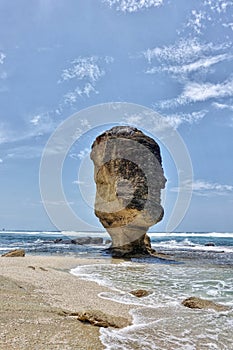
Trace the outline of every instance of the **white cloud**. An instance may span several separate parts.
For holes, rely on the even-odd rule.
[[[73,104],[81,97],[90,97],[90,93],[92,92],[98,94],[98,92],[94,87],[92,84],[88,83],[86,84],[85,84],[83,88],[78,87],[74,89],[75,90],[69,92],[64,95],[64,103],[72,105]]]
[[[228,195],[233,193],[233,186],[224,184],[214,183],[208,182],[204,180],[197,180],[192,182],[186,181],[182,186],[182,190],[186,190],[188,191],[192,190],[194,194],[201,195],[201,196],[220,195]],[[173,192],[178,192],[180,189],[178,187],[174,187],[170,190]]]
[[[104,76],[104,70],[100,67],[98,63],[99,59],[98,57],[93,56],[91,57],[80,57],[76,59],[71,62],[71,67],[63,70],[61,77],[61,81],[66,81],[72,79],[82,80],[85,79],[92,82],[93,83],[97,81],[103,74]]]
[[[233,105],[224,104],[216,102],[213,102],[212,105],[214,107],[217,109],[222,109],[220,110],[224,109],[227,109],[233,111]]]
[[[209,30],[211,25],[218,25],[231,28],[231,22],[228,21],[230,20],[232,21],[232,16],[231,16],[233,4],[233,0],[205,0],[196,3],[196,8],[192,10],[190,15],[187,21],[184,25],[184,29],[186,32],[188,27],[189,29],[198,35],[203,34],[205,30]]]
[[[191,125],[192,124],[197,123],[204,118],[207,113],[207,110],[203,110],[201,111],[189,113],[182,113],[165,116],[164,117],[165,121],[173,128],[176,129],[182,124],[186,123]]]
[[[152,130],[156,127],[156,130],[163,130],[168,128],[179,129],[177,128],[183,124],[188,124],[193,125],[191,124],[197,123],[204,118],[208,111],[206,110],[202,110],[200,111],[196,111],[189,113],[180,113],[169,115],[165,115],[156,117],[155,119],[153,115],[152,115],[147,119],[150,120],[149,125],[150,130]],[[132,115],[126,116],[123,119],[124,124],[125,124],[140,128],[144,127],[146,130],[148,127],[148,125],[146,125],[146,120],[145,116],[134,114],[136,115]]]
[[[26,141],[36,137],[40,137],[41,136],[52,132],[55,128],[59,121],[54,121],[51,116],[47,113],[41,113],[40,115],[36,115],[32,117],[27,118],[24,122],[22,128],[17,130],[6,123],[0,123],[0,144],[8,143],[12,143],[20,141]]]
[[[30,123],[31,123],[36,126],[38,125],[41,118],[41,116],[39,115],[37,115],[33,117],[30,121]]]
[[[125,116],[123,119],[124,122],[130,125],[140,125],[141,122],[141,125],[143,121],[143,117],[140,115],[134,114],[136,115]]]
[[[78,180],[74,180],[72,183],[72,184],[79,185],[85,185],[85,182],[83,181]]]
[[[233,96],[233,79],[225,81],[224,82],[215,84],[209,83],[202,83],[190,82],[185,85],[183,92],[179,99],[182,102],[191,101],[195,102],[200,101],[204,101],[211,98],[215,98]]]
[[[83,159],[88,155],[90,154],[90,149],[88,148],[86,148],[82,150],[77,154],[77,156],[79,159]]]
[[[226,13],[229,7],[233,6],[233,1],[231,0],[205,0],[204,2],[204,6],[209,7],[210,10],[219,14]]]
[[[163,0],[102,0],[103,2],[108,4],[111,7],[115,6],[116,10],[119,11],[133,13],[131,12],[136,12],[140,10],[149,8],[161,6],[163,4]]]
[[[79,150],[76,151],[75,147],[74,149],[73,147],[72,154],[70,151],[69,157],[76,160],[81,160],[90,155],[90,150],[89,148],[85,148],[82,150],[81,151]]]
[[[197,59],[212,53],[215,52],[221,51],[229,47],[229,44],[224,44],[216,45],[211,42],[201,42],[196,38],[192,38],[188,39],[182,39],[174,44],[161,47],[156,47],[152,49],[147,49],[143,54],[150,64],[154,58],[155,59],[163,63],[170,64],[181,65],[193,62]]]
[[[29,119],[29,126],[28,135],[32,134],[34,136],[40,136],[46,134],[47,134],[53,131],[57,123],[57,122],[54,121],[48,112],[44,112],[44,113],[34,115],[34,116]]]
[[[159,67],[154,67],[147,70],[146,73],[151,74],[155,73],[159,71],[165,71],[173,73],[178,75],[187,74],[197,70],[204,69],[208,68],[213,65],[228,59],[232,59],[233,57],[232,55],[226,54],[221,54],[214,56],[201,58],[191,63],[182,65],[180,66],[173,66],[171,65]]]
[[[0,158],[0,164],[3,163],[3,159]]]
[[[110,64],[115,60],[113,58],[108,56],[103,57],[93,56],[88,57],[80,57],[72,61],[70,67],[63,70],[60,79],[57,83],[63,83],[73,81],[76,85],[78,80],[78,85],[73,90],[69,91],[64,95],[62,104],[61,109],[67,104],[73,104],[77,102],[78,98],[89,97],[93,93],[97,94],[100,93],[96,89],[96,85],[99,80],[105,75],[105,71],[104,66]]]
[[[229,22],[231,23],[225,23],[221,24],[224,26],[222,27],[231,28],[229,29],[233,30],[233,22]]]
[[[158,104],[161,108],[168,108],[180,105],[184,105],[193,102],[202,102],[211,99],[229,97],[233,96],[233,78],[224,82],[215,84],[209,83],[188,82],[184,85],[183,92],[176,98],[170,100],[166,100],[162,101]]]
[[[3,64],[6,57],[6,55],[2,52],[0,52],[0,64]]]
[[[206,20],[206,13],[207,12],[203,11],[192,10],[192,12],[188,24],[187,22],[187,27],[189,27],[193,28],[194,32],[198,33],[196,34],[201,34],[201,32],[204,26],[203,22]]]
[[[176,44],[146,50],[143,54],[148,62],[147,74],[154,74],[161,71],[166,72],[176,79],[177,82],[181,83],[182,90],[178,96],[170,100],[164,100],[156,104],[158,108],[168,108],[195,102],[205,101],[212,98],[221,98],[233,96],[233,78],[231,77],[227,80],[215,84],[208,82],[208,77],[207,73],[214,72],[213,66],[233,59],[233,55],[231,52],[231,43],[223,43],[217,45],[211,42],[201,42],[196,38],[190,39],[182,39],[175,43]],[[203,72],[205,75],[205,82],[201,82],[204,77]]]

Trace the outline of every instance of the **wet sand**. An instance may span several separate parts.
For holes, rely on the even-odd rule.
[[[101,299],[98,294],[109,289],[92,282],[84,281],[69,273],[70,269],[79,265],[103,263],[119,263],[111,259],[83,259],[67,256],[27,256],[25,257],[0,257],[0,349],[49,350],[61,349],[98,350],[105,349],[99,339],[99,328],[88,324],[84,324],[73,317],[67,316],[66,312],[76,312],[86,310],[98,310],[116,316],[122,316],[131,321],[129,314],[130,306],[121,304],[111,301]]]

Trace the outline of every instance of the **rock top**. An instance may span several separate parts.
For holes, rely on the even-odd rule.
[[[160,202],[161,191],[165,186],[166,180],[163,173],[162,162],[159,145],[151,138],[136,128],[128,126],[118,126],[104,132],[93,143],[90,157],[94,163],[94,176],[96,184],[95,214],[112,238],[112,245],[110,249],[113,256],[120,257],[134,256],[136,254],[148,254],[148,239],[145,235],[150,226],[154,225],[162,219],[164,212]]]

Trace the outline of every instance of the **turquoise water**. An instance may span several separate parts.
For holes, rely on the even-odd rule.
[[[133,325],[120,330],[106,329],[101,329],[101,339],[107,350],[153,350],[157,349],[166,350],[214,350],[231,350],[233,342],[233,309],[231,311],[217,312],[213,310],[192,310],[184,307],[181,303],[187,297],[194,296],[203,298],[226,305],[233,308],[233,274],[231,267],[197,265],[193,267],[189,264],[162,264],[156,263],[152,264],[132,262],[127,262],[115,265],[110,264],[81,266],[71,272],[82,278],[95,281],[110,288],[109,292],[100,293],[100,297],[118,302],[132,305]],[[131,290],[140,288],[149,290],[152,294],[143,298],[138,298],[130,294]]]
[[[25,249],[27,254],[65,254],[88,257],[108,257],[105,250],[106,246],[105,241],[110,237],[104,232],[51,232],[39,231],[35,232],[25,231],[0,231],[0,254],[17,248]],[[174,256],[174,259],[192,259],[193,263],[202,262],[214,264],[233,265],[233,233],[187,233],[150,233],[152,244],[156,251],[170,254]],[[95,245],[81,245],[69,244],[69,240],[74,238],[83,236],[98,237],[103,237],[103,244]],[[56,239],[63,238],[63,243],[55,243]],[[208,246],[209,242],[214,246]]]

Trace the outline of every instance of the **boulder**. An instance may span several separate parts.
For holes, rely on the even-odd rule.
[[[135,290],[134,290],[129,293],[139,298],[147,296],[151,294],[152,293],[146,290],[141,289]]]
[[[163,209],[160,202],[161,191],[165,186],[166,181],[163,171],[159,145],[151,138],[139,130],[135,128],[127,126],[117,126],[105,132],[96,138],[93,144],[90,157],[94,163],[94,174],[96,185],[95,214],[98,218],[111,237],[112,243],[110,250],[111,254],[116,257],[131,257],[139,254],[141,255],[150,254],[150,240],[146,233],[149,227],[160,221],[163,217]]]
[[[58,238],[54,240],[54,242],[55,244],[60,243],[62,243],[63,239],[62,241],[62,238]]]
[[[227,306],[226,306],[204,299],[196,297],[190,297],[181,302],[183,306],[194,309],[213,309],[216,311],[225,311],[231,309]]]
[[[17,250],[13,250],[2,255],[2,257],[24,257],[25,255],[25,250],[21,249],[15,249]]]
[[[215,243],[213,242],[209,242],[205,243],[205,246],[215,246]]]
[[[80,321],[86,323],[90,323],[90,324],[95,326],[107,328],[108,327],[118,328],[122,328],[129,325],[129,321],[125,318],[123,317],[119,317],[103,313],[102,311],[96,310],[88,310],[86,311],[69,313],[69,316],[75,317]]]

